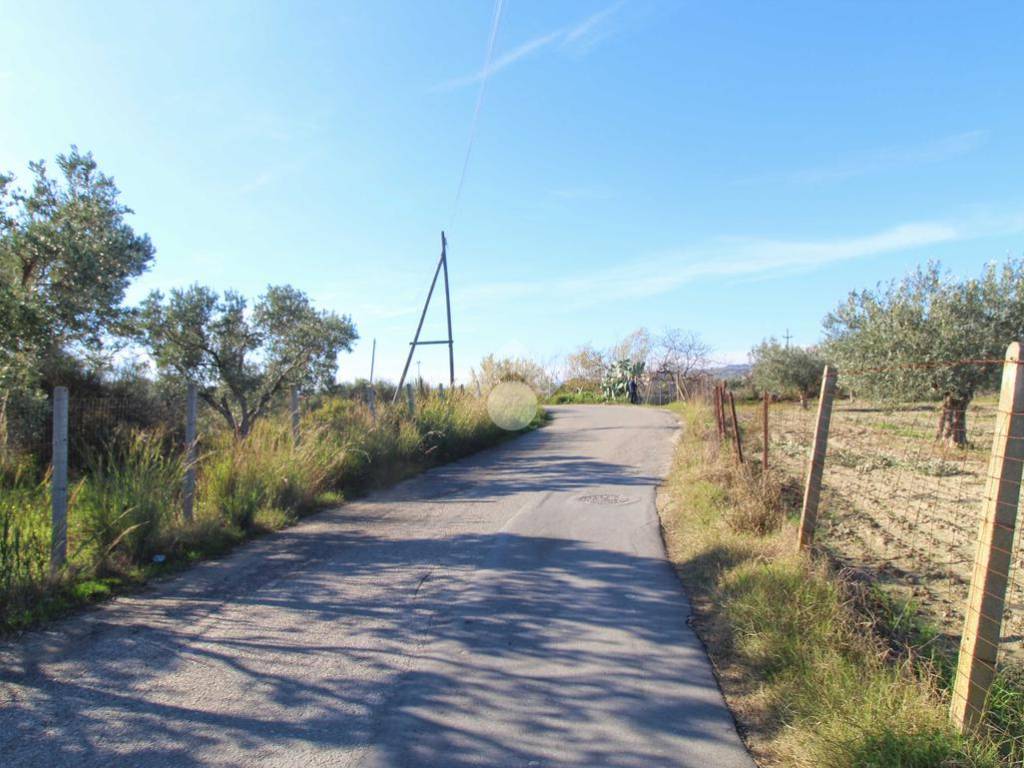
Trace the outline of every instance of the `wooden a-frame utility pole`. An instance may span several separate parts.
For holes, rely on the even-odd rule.
[[[446,251],[446,239],[443,230],[441,236],[441,254],[431,282],[430,286],[413,340],[410,344],[410,350],[392,402],[396,402],[403,386],[417,346],[421,345],[448,344],[449,351],[450,386],[454,386],[454,360],[450,295]],[[447,339],[422,341],[419,338],[436,284],[439,276],[443,272],[444,279],[447,327],[448,335]]]

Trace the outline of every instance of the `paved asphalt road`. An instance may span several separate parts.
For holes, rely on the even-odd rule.
[[[252,543],[234,554],[0,647],[0,765],[13,766],[480,766],[652,766],[751,767],[698,642],[686,623],[688,604],[664,555],[654,504],[655,488],[668,466],[676,420],[666,413],[637,407],[557,407],[552,425],[504,445]]]

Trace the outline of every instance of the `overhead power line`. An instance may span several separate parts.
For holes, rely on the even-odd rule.
[[[502,15],[504,0],[496,0],[492,20],[491,29],[486,52],[484,66],[481,72],[481,78],[474,111],[471,123],[466,151],[452,208],[448,230],[451,231],[459,205],[477,132],[479,118],[484,96],[491,71],[494,49]]]

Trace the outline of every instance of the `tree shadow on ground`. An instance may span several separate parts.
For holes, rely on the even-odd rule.
[[[130,623],[108,622],[95,615],[85,636],[52,634],[31,654],[4,653],[0,747],[11,765],[48,764],[202,765],[205,750],[227,741],[241,754],[275,754],[281,747],[310,755],[373,746],[370,765],[548,765],[556,754],[561,765],[679,765],[678,739],[727,743],[730,724],[702,698],[694,702],[690,686],[706,684],[701,659],[675,650],[686,643],[685,605],[665,561],[591,548],[574,541],[502,534],[456,536],[447,540],[389,539],[343,532],[311,539],[283,533],[280,551],[229,598],[183,586],[135,602]],[[410,594],[389,594],[394,571],[425,574]],[[625,730],[641,740],[625,753],[608,728]],[[224,701],[202,686],[206,677],[223,680]],[[415,639],[415,662],[409,663],[409,639]],[[646,650],[638,664],[637,646]]]

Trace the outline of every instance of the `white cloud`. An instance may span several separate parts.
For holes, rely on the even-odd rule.
[[[562,47],[573,48],[581,52],[590,48],[599,40],[607,36],[607,31],[602,32],[604,22],[621,7],[622,2],[618,2],[584,19],[573,26],[558,29],[536,37],[499,56],[488,66],[476,72],[449,80],[436,86],[433,91],[449,91],[472,85],[555,43],[561,43]]]
[[[588,50],[601,40],[605,39],[610,33],[603,22],[619,10],[623,4],[624,0],[620,1],[592,15],[564,33],[563,46],[580,46],[584,50]]]
[[[517,281],[488,283],[468,286],[459,292],[462,300],[475,308],[493,308],[499,301],[530,300],[547,302],[570,310],[625,298],[639,299],[668,293],[685,284],[717,278],[755,278],[816,269],[835,263],[878,256],[946,243],[1024,231],[1024,214],[1017,212],[1012,214],[975,216],[964,220],[909,222],[864,235],[816,240],[722,237],[697,246],[652,254],[582,276],[549,277],[541,281]]]

